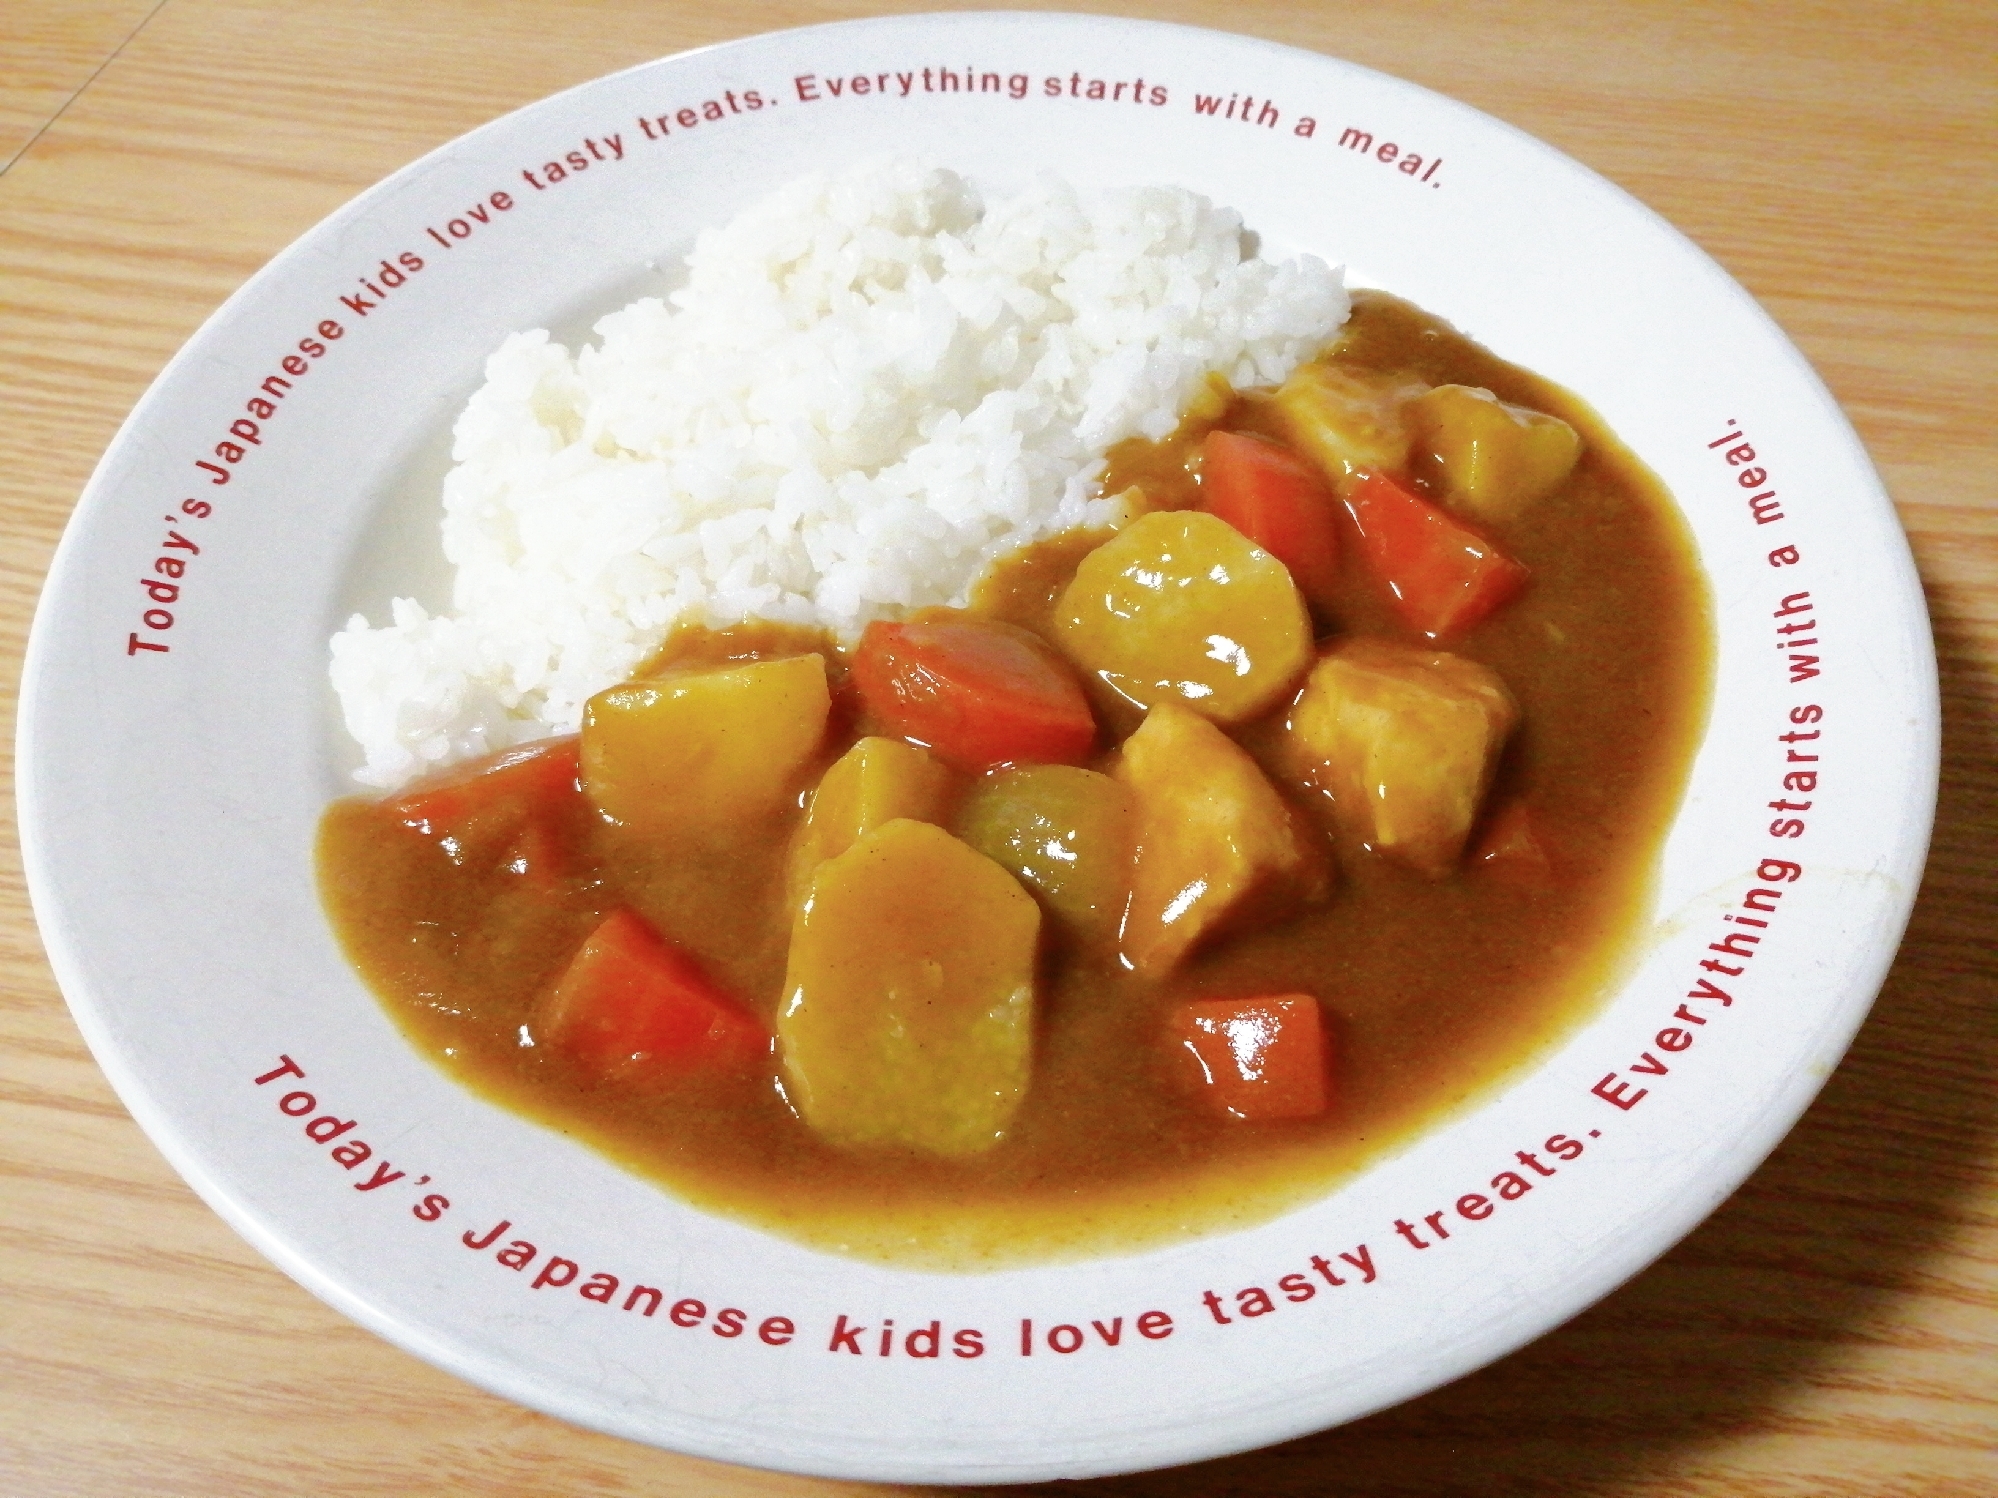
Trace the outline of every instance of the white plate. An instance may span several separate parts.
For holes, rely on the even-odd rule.
[[[286,1271],[344,1312],[437,1364],[529,1405],[635,1439],[729,1461],[886,1481],[971,1482],[1079,1476],[1206,1458],[1348,1420],[1467,1372],[1563,1321],[1653,1259],[1724,1198],[1788,1129],[1842,1054],[1892,956],[1919,878],[1933,801],[1938,719],[1926,616],[1903,536],[1857,441],[1808,367],[1747,296],[1690,243],[1618,190],[1532,139],[1448,100],[1351,65],[1234,36],[1087,16],[969,14],[867,21],[768,36],[635,68],[517,112],[402,170],[307,234],[228,301],[162,374],[102,461],[66,533],[37,616],[23,692],[19,753],[23,844],[41,930],[78,1023],[133,1114],[203,1197]],[[356,604],[374,609],[435,569],[434,496],[448,423],[506,331],[544,325],[573,338],[740,207],[797,174],[888,150],[923,152],[1000,188],[1052,164],[1077,181],[1182,183],[1238,208],[1274,252],[1309,249],[1411,299],[1587,399],[1679,497],[1713,585],[1720,642],[1712,720],[1666,853],[1651,942],[1626,985],[1537,1072],[1316,1204],[1249,1231],[1132,1257],[971,1277],[899,1272],[823,1255],[690,1210],[591,1153],[464,1092],[406,1046],[339,956],[317,904],[308,857],[316,820],[352,762],[325,686],[326,638]],[[1673,1017],[1765,858],[1796,862],[1763,940],[1697,1028]],[[1558,1132],[1586,1144],[1527,1195],[1419,1250],[1393,1226],[1443,1210]],[[554,1257],[704,1305],[698,1326],[594,1303],[536,1277]],[[877,1355],[886,1322],[983,1332],[983,1357]],[[1802,836],[1771,836],[1790,754],[1819,755]],[[1716,439],[1739,431],[1781,514],[1760,522]],[[1297,1272],[1319,1293],[1245,1318],[1236,1292]],[[251,443],[230,435],[267,375],[293,382]],[[326,1116],[375,1157],[350,1173],[305,1133]],[[187,559],[175,596],[141,587],[162,554]],[[516,1238],[537,1248],[524,1271],[494,1257]],[[583,165],[551,185],[541,166],[575,151]],[[1138,1336],[1139,1315],[1168,1313],[1170,1335]],[[746,1313],[744,1336],[714,1334],[727,1307]],[[1080,1351],[1053,1351],[1051,1329],[1074,1328]],[[1811,618],[1808,651],[1777,627]]]

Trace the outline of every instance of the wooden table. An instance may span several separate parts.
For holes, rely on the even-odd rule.
[[[1525,0],[1354,5],[1099,0],[1096,7],[1226,27],[1354,59],[1466,100],[1569,151],[1678,223],[1761,299],[1824,375],[1865,439],[1911,534],[1935,620],[1945,712],[1941,807],[1927,878],[1901,958],[1848,1060],[1790,1140],[1712,1220],[1640,1278],[1550,1337],[1461,1383],[1341,1431],[1202,1466],[1080,1486],[1104,1494],[1998,1495],[1998,858],[1998,501],[1995,496],[1998,16],[1984,0],[1939,4]],[[650,57],[753,32],[864,13],[846,0],[570,0],[349,0],[7,0],[0,22],[0,447],[0,629],[9,715],[30,613],[53,545],[91,467],[136,398],[195,326],[255,268],[345,199],[433,146],[523,102]],[[17,1495],[508,1494],[794,1494],[888,1490],[715,1467],[575,1429],[484,1395],[347,1323],[265,1264],[181,1185],[125,1114],[79,1040],[42,959],[10,837],[0,862],[0,1490]]]

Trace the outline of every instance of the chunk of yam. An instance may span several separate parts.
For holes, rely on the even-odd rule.
[[[614,820],[648,832],[703,837],[738,829],[778,810],[797,790],[796,779],[823,739],[830,703],[824,658],[811,654],[714,670],[688,672],[624,684],[594,695],[585,706],[581,736],[582,784],[599,811]]]
[[[1581,453],[1581,440],[1574,428],[1560,418],[1500,401],[1491,391],[1478,387],[1444,384],[1411,401],[1407,413],[1417,435],[1417,446],[1440,474],[1443,497],[1454,510],[1490,524],[1508,522],[1558,488],[1571,473]]]
[[[951,773],[924,748],[886,737],[862,737],[828,769],[811,795],[806,818],[791,844],[786,884],[793,908],[805,898],[813,872],[826,860],[841,854],[872,830],[898,817],[939,824],[950,799]]]
[[[899,1147],[945,1157],[976,1155],[998,1144],[1026,1093],[1031,1071],[1038,906],[1010,874],[937,826],[895,818],[817,868],[795,921],[777,1026],[788,1096],[807,1124],[832,1143],[852,1147]]]
[[[1484,666],[1451,654],[1367,639],[1335,646],[1315,665],[1286,722],[1293,755],[1311,781],[1331,796],[1338,820],[1362,842],[1435,878],[1454,870],[1507,738],[1517,722],[1518,708],[1499,677]]]
[[[1284,697],[1311,661],[1311,628],[1306,605],[1284,564],[1218,517],[1195,510],[1148,514],[1085,557],[1057,604],[1055,619],[1061,646],[1076,664],[1138,707],[1174,700],[1219,723],[1237,723],[1258,715]]]
[[[1204,938],[1256,915],[1322,893],[1330,872],[1321,847],[1249,755],[1199,714],[1167,701],[1154,707],[1125,745],[1115,776],[1133,792],[1137,844],[1130,900],[1121,937],[1122,954],[1137,972],[1157,975],[1170,970]]]

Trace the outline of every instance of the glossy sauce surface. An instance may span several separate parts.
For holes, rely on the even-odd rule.
[[[773,1064],[759,1076],[633,1090],[584,1082],[534,1037],[536,1008],[586,934],[607,911],[626,904],[697,954],[768,1019],[782,984],[790,926],[783,896],[785,849],[797,810],[720,846],[663,848],[585,813],[564,829],[553,874],[533,880],[460,862],[364,800],[335,804],[323,823],[318,858],[325,905],[351,957],[411,1041],[474,1089],[595,1147],[693,1202],[832,1250],[933,1267],[978,1267],[1131,1247],[1257,1221],[1315,1194],[1544,1053],[1606,989],[1641,933],[1650,878],[1705,716],[1712,652],[1706,588],[1670,499],[1582,405],[1393,298],[1362,293],[1337,357],[1359,366],[1478,386],[1570,421],[1587,439],[1583,460],[1561,489],[1497,536],[1533,576],[1525,594],[1448,647],[1499,672],[1523,713],[1485,808],[1524,806],[1548,855],[1539,873],[1468,858],[1453,877],[1432,881],[1327,833],[1341,874],[1328,899],[1289,919],[1221,941],[1161,979],[1136,978],[1106,954],[1049,945],[1042,964],[1039,1044],[1032,1085],[1009,1138],[971,1161],[833,1148],[812,1136],[785,1104]],[[1160,1015],[1188,998],[1307,992],[1321,1001],[1334,1046],[1333,1105],[1321,1119],[1254,1124],[1217,1120],[1188,1105],[1180,1062],[1159,1040]],[[799,792],[867,726],[830,642],[798,630],[756,626],[677,632],[648,670],[823,651],[832,673],[835,712],[826,747]],[[984,581],[972,608],[1046,633],[1053,600],[1095,538],[1063,537],[1025,552]],[[1150,508],[1196,504],[1198,433],[1113,451],[1106,493],[1139,484]],[[1416,643],[1347,545],[1336,595],[1315,621],[1323,639],[1359,633]],[[1282,707],[1234,734],[1305,805],[1309,794],[1285,780],[1277,741]],[[1266,402],[1238,397],[1220,420],[1234,430],[1275,431]],[[1135,727],[1136,712],[1105,694],[1095,704],[1109,743]]]

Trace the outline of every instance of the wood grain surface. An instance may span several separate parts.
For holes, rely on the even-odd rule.
[[[1910,533],[1934,616],[1945,711],[1941,808],[1927,876],[1903,951],[1849,1058],[1791,1138],[1710,1222],[1632,1283],[1534,1346],[1449,1388],[1342,1430],[1196,1467],[1064,1487],[1098,1495],[1571,1495],[1664,1498],[1998,1494],[1998,596],[1998,276],[1998,15],[1986,0],[1941,4],[1508,0],[1508,4],[1160,0],[1095,7],[1222,27],[1347,57],[1453,95],[1541,137],[1630,190],[1688,233],[1759,297],[1828,381],[1874,456]],[[521,103],[660,54],[777,27],[942,4],[859,7],[826,0],[403,0],[6,0],[0,12],[0,509],[0,668],[9,721],[30,614],[53,546],[91,467],[138,396],[199,322],[258,266],[345,199],[427,150]],[[0,886],[0,1493],[23,1496],[855,1494],[890,1490],[717,1467],[588,1433],[484,1395],[345,1322],[263,1262],[177,1180],[111,1094],[61,1005],[29,913],[9,823]]]

